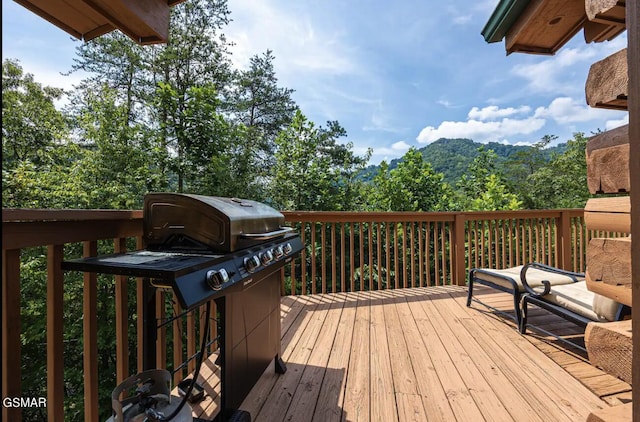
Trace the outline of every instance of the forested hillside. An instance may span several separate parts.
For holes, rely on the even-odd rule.
[[[514,145],[491,142],[484,144],[468,139],[450,139],[442,138],[418,150],[423,156],[425,161],[430,163],[435,172],[444,174],[444,181],[453,185],[463,175],[473,160],[479,155],[481,147],[487,150],[492,150],[496,153],[498,165],[506,165],[522,156],[530,154],[535,147],[530,146]],[[541,157],[546,163],[555,155],[563,153],[566,149],[566,142],[541,150]],[[359,176],[364,180],[371,180],[380,169],[380,165],[369,165]],[[402,157],[389,161],[389,169],[395,169],[401,161]]]

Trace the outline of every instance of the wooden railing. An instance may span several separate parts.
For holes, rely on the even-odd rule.
[[[583,210],[567,210],[451,213],[393,212],[386,213],[332,212],[284,212],[287,222],[298,229],[306,246],[299,259],[286,269],[282,289],[283,294],[301,294],[453,284],[464,286],[468,269],[474,267],[504,268],[535,261],[576,271],[583,271],[586,244],[593,234],[586,231],[583,220]]]
[[[584,270],[585,246],[594,233],[588,233],[584,227],[582,210],[446,213],[360,213],[338,212],[284,212],[287,223],[298,228],[306,247],[301,255],[283,270],[282,294],[302,294],[454,284],[464,285],[469,267],[506,267],[536,261],[573,270]],[[21,336],[30,328],[21,326],[21,304],[24,259],[35,248],[45,249],[46,261],[41,271],[46,274],[42,289],[46,289],[46,354],[47,416],[52,421],[64,420],[65,380],[64,376],[65,324],[65,283],[71,284],[71,274],[62,273],[61,263],[75,249],[78,257],[142,247],[142,211],[64,210],[3,210],[2,360],[2,381],[3,397],[22,397],[21,379],[24,360],[21,354]],[[141,314],[142,283],[123,277],[112,277],[115,307],[116,379],[98,379],[98,323],[105,318],[99,312],[97,286],[99,278],[94,274],[84,274],[82,281],[82,331],[84,387],[77,402],[84,403],[84,418],[88,421],[98,420],[98,385],[108,382],[114,386],[129,375],[142,369],[142,318],[134,317]],[[199,342],[201,314],[189,315],[185,321],[168,324],[158,335],[158,365],[176,366],[188,356],[192,356]],[[21,420],[21,409],[3,406],[2,420]],[[159,312],[170,309],[171,298],[158,294]],[[166,339],[172,339],[173,349],[186,352],[168,356]],[[177,379],[193,368],[188,367],[175,375]],[[128,303],[132,297],[137,303]]]

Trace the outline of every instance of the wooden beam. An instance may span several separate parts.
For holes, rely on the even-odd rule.
[[[606,24],[611,23],[624,26],[626,21],[625,13],[626,11],[625,6],[626,0],[585,0],[585,10],[587,17],[590,21],[604,23]]]
[[[610,407],[603,409],[595,411],[589,415],[586,422],[632,422],[632,403],[626,403],[626,404]]]
[[[626,7],[626,17],[628,36],[628,42],[629,114],[629,131],[630,139],[634,140],[630,145],[630,176],[632,183],[631,204],[634,211],[632,215],[632,237],[640,240],[640,0],[633,0]],[[640,312],[633,312],[633,319],[634,354],[633,365],[633,387],[635,399],[633,403],[633,413],[636,422],[640,421],[640,400],[638,396],[640,392],[640,344]],[[632,243],[632,261],[633,301],[636,305],[640,307],[640,241]]]
[[[627,288],[631,288],[631,237],[623,237],[621,238],[595,238],[591,239],[587,248],[587,252],[586,257],[589,270],[594,281]]]
[[[627,61],[627,49],[625,48],[604,59],[593,64],[590,69],[585,88],[587,104],[592,107],[622,110],[627,110],[628,86]]]
[[[584,214],[585,223],[587,230],[626,233],[630,233],[631,229],[630,217],[631,205],[629,196],[621,196],[623,197],[599,198],[592,198],[587,201]]]
[[[630,191],[629,167],[629,127],[627,125],[608,131],[593,137],[588,141],[586,149],[587,177],[587,182],[588,188],[591,194],[603,193],[617,193]]]
[[[632,320],[624,320],[626,321],[606,322],[605,323],[593,322],[588,324],[584,335],[585,345],[587,350],[590,363],[602,369],[606,372],[631,384],[632,368]]]
[[[584,24],[584,37],[586,43],[610,41],[626,30],[624,25],[606,24],[598,22],[586,21]]]
[[[589,269],[588,267],[585,274],[586,285],[588,290],[619,302],[628,306],[632,306],[632,289],[615,286],[592,280]]]

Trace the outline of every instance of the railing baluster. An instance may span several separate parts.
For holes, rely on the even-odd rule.
[[[173,349],[173,369],[178,368],[184,360],[183,355],[183,345],[182,328],[183,318],[175,318],[172,323]],[[176,296],[171,293],[173,316],[177,316],[181,313],[181,309],[177,302]],[[179,370],[173,374],[173,382],[175,386],[183,379],[183,370]]]
[[[47,253],[47,378],[47,407],[48,419],[54,421],[60,421],[64,420],[64,318],[64,281],[61,266],[63,259],[63,245],[49,245]]]
[[[341,256],[340,260],[341,266],[341,283],[340,292],[347,292],[346,283],[346,265],[345,246],[346,248],[345,241],[346,243],[345,236],[345,223],[342,223],[340,228],[341,248]]]
[[[129,317],[128,307],[127,286],[128,280],[128,276],[115,276],[115,310],[116,314],[115,318],[116,322],[116,384],[120,384],[125,379],[129,376],[128,363],[128,315]],[[119,238],[114,239],[115,253],[126,252],[126,238]]]
[[[332,294],[337,292],[336,288],[336,284],[337,274],[336,267],[337,253],[335,245],[336,245],[336,223],[334,222],[331,227],[331,278]]]
[[[98,358],[97,309],[97,273],[83,273],[83,358],[85,418],[87,422],[95,421],[99,419],[98,407]],[[97,241],[88,241],[83,243],[83,257],[90,257],[97,256]]]
[[[326,223],[322,222],[321,225],[321,278],[322,276],[321,285],[321,293],[323,294],[327,293],[327,284],[326,279],[327,273],[326,269],[327,265],[326,256]]]
[[[364,267],[365,263],[364,259],[365,255],[364,248],[364,231],[363,229],[364,223],[360,222],[359,225],[359,247],[360,269],[360,286],[359,290],[361,291],[365,290],[365,280]]]
[[[315,221],[310,223],[311,239],[311,293],[315,295],[317,290],[316,285],[316,230],[317,226]]]
[[[303,222],[301,225],[301,230],[300,232],[302,244],[304,245],[300,255],[301,263],[301,292],[304,296],[306,293],[306,283],[307,285],[306,276],[306,238],[305,240],[306,234],[306,223]]]
[[[355,258],[354,253],[355,255],[354,236],[354,223],[350,223],[350,241],[349,245],[350,255],[350,290],[351,292],[355,291],[355,280],[354,276],[355,266]]]
[[[386,262],[386,267],[387,271],[386,280],[386,288],[389,289],[391,288],[391,279],[390,281],[391,273],[391,265],[390,242],[390,223],[385,221],[385,240]]]
[[[373,277],[374,272],[373,257],[373,241],[372,237],[373,227],[372,229],[373,223],[369,222],[368,224],[368,266],[369,272],[368,270],[369,288],[370,290],[374,290]]]
[[[20,249],[3,249],[2,258],[2,390],[4,397],[21,397],[21,320],[20,313],[21,299],[20,289],[21,285],[20,278]],[[2,420],[8,421],[17,420],[22,420],[22,413],[20,407],[10,407],[2,406]]]
[[[143,369],[144,355],[143,344],[144,318],[141,316],[144,315],[144,278],[136,278],[136,312],[139,317],[136,320],[137,355],[137,371],[142,373]],[[143,249],[144,245],[142,236],[136,236],[136,247],[138,250]]]
[[[163,327],[157,329],[156,350],[156,368],[162,369],[166,369],[166,325],[161,326]],[[164,321],[166,316],[165,292],[162,290],[156,290],[156,321]]]
[[[399,245],[398,247],[399,242],[398,235],[399,235],[398,230],[398,223],[393,222],[393,236],[394,258],[394,272],[395,276],[394,285],[396,289],[399,288],[399,273],[398,269],[399,255]]]

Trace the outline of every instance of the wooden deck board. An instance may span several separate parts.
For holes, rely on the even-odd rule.
[[[476,366],[478,371],[485,379],[488,387],[492,390],[499,402],[498,404],[492,402],[491,405],[499,409],[504,408],[508,413],[501,412],[497,415],[513,420],[543,421],[529,404],[519,393],[516,389],[505,389],[504,386],[509,384],[509,380],[502,371],[496,369],[502,362],[494,362],[495,355],[487,353],[468,330],[465,325],[473,322],[474,317],[459,306],[455,301],[444,301],[435,303],[439,309],[440,324],[446,325],[446,318],[454,317],[451,327],[451,335],[460,342],[459,347],[462,353]]]
[[[282,356],[287,365],[287,373],[278,376],[270,365],[240,408],[250,412],[254,421],[471,421],[491,420],[500,421],[565,421],[584,420],[593,411],[624,402],[631,388],[627,384],[609,377],[589,364],[579,351],[566,349],[538,334],[519,335],[512,321],[476,304],[466,308],[466,288],[454,286],[433,287],[288,297],[282,297]],[[197,407],[198,416],[205,419],[212,418],[219,409],[219,369],[208,360],[200,375],[208,395]],[[488,289],[477,288],[482,300],[486,299],[507,309],[513,304]],[[548,324],[562,325],[539,312],[540,319]]]
[[[369,388],[370,366],[370,348],[369,344],[370,336],[370,297],[366,292],[356,293],[358,297],[351,347],[351,353],[347,375],[343,408],[342,421],[370,421],[370,399]]]
[[[386,325],[385,308],[390,308],[390,304],[384,304],[384,300],[388,293],[384,291],[370,293],[373,299],[382,300],[383,304],[371,306],[370,347],[377,352],[371,354],[370,368],[371,376],[370,384],[371,392],[371,420],[390,421],[398,421],[398,416],[392,367],[392,352],[396,349],[391,332]]]

